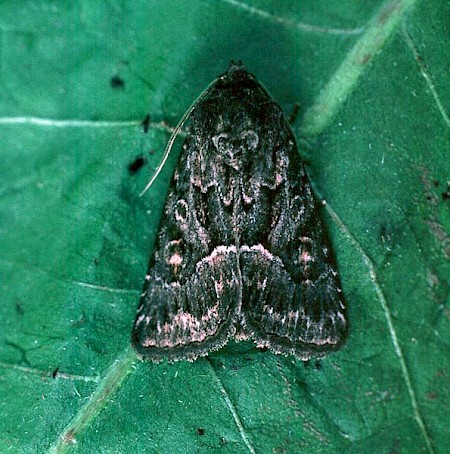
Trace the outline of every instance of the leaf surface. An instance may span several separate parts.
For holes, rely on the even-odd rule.
[[[276,453],[445,452],[450,442],[445,407],[447,380],[450,225],[448,198],[449,90],[445,43],[449,16],[447,2],[403,0],[385,2],[228,0],[104,2],[18,1],[0,4],[2,51],[0,106],[0,254],[2,303],[0,307],[0,448],[1,452],[237,452]],[[233,60],[241,59],[290,116],[297,102],[302,108],[293,126],[315,190],[326,202],[325,211],[349,308],[350,334],[345,348],[314,365],[254,350],[251,343],[232,344],[196,363],[156,364],[138,362],[129,346],[131,327],[181,138],[162,172],[144,197],[138,197],[158,164],[171,131],[195,98]],[[145,166],[131,173],[128,166],[140,156]],[[152,117],[146,134],[141,123],[148,113]]]

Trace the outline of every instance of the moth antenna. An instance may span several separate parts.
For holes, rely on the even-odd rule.
[[[212,88],[219,79],[216,79],[208,85],[206,89],[197,97],[183,116],[175,128],[168,142],[161,160],[157,167],[155,172],[153,176],[142,192],[139,195],[139,197],[143,196],[146,192],[151,186],[161,171],[167,159],[178,134],[186,121],[199,102],[203,99],[208,95]]]

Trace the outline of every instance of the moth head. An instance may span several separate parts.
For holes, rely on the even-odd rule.
[[[247,89],[255,90],[260,88],[261,86],[254,75],[248,72],[240,61],[238,62],[231,62],[226,72],[218,77],[215,83],[215,87],[219,89],[230,89],[234,91],[238,90]]]

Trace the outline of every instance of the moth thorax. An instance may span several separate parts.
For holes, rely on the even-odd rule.
[[[254,159],[254,152],[257,150],[259,142],[259,135],[253,130],[247,128],[236,133],[222,132],[212,137],[213,144],[219,156],[229,165],[237,170],[247,161],[250,157]]]

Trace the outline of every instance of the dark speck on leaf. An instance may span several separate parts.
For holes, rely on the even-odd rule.
[[[142,124],[144,133],[146,133],[148,132],[151,119],[150,115],[148,113],[143,120],[141,124]]]
[[[197,434],[203,436],[205,433],[205,429],[201,428],[198,428],[197,430]]]
[[[25,315],[24,314],[24,310],[22,305],[18,299],[15,303],[16,312],[21,316]]]
[[[57,377],[59,369],[59,366],[53,370],[52,374],[52,378],[56,379],[55,378]]]
[[[140,156],[135,159],[129,164],[128,169],[130,174],[134,174],[140,170],[145,164],[146,161],[144,157],[142,156]]]
[[[110,81],[111,87],[115,89],[124,89],[125,85],[125,83],[123,79],[122,79],[117,75],[116,75],[112,77]]]
[[[288,123],[292,125],[295,121],[300,111],[300,107],[299,103],[296,102],[293,107],[293,109],[291,115],[289,116]]]

